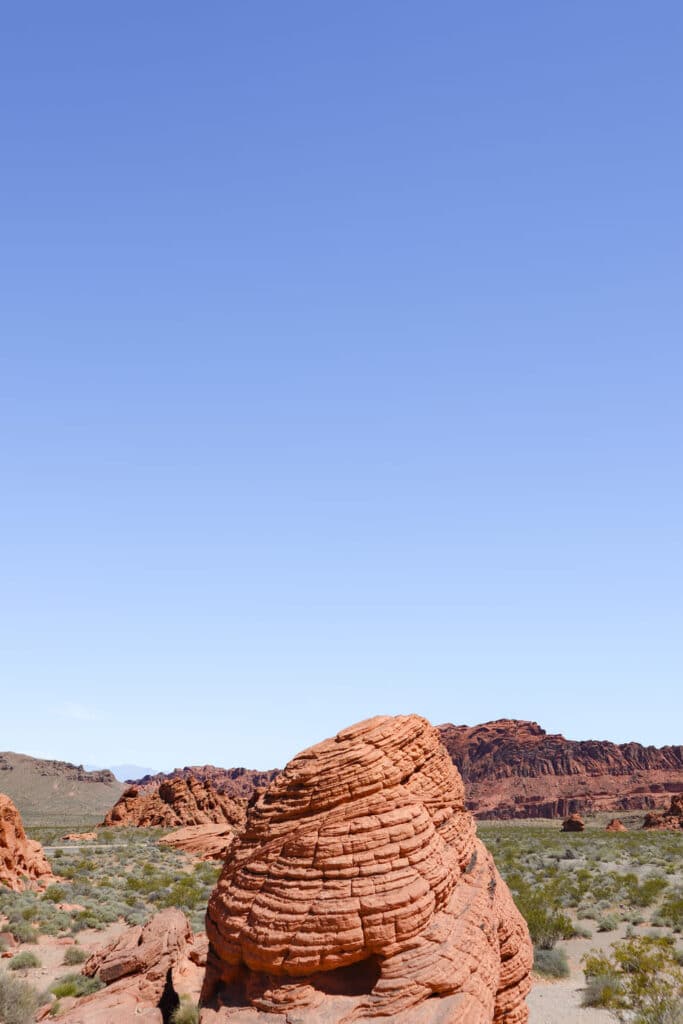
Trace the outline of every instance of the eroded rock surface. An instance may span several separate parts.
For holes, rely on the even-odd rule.
[[[0,792],[0,883],[17,892],[25,889],[46,886],[55,879],[41,845],[27,837],[19,812],[10,798]]]
[[[98,975],[107,987],[98,992],[82,998],[57,1019],[64,1024],[129,1024],[140,1019],[152,1024],[164,1024],[184,995],[197,1000],[203,974],[203,959],[205,949],[200,938],[194,939],[187,917],[179,910],[171,907],[154,916],[146,925],[131,927],[112,943],[92,955],[83,966],[82,973],[88,977]]]
[[[585,823],[579,814],[573,814],[564,820],[561,831],[566,832],[582,832],[585,828]]]
[[[616,818],[612,818],[607,824],[605,830],[611,832],[625,832],[629,830],[627,828],[620,819]]]
[[[196,765],[176,769],[170,773],[160,773],[145,776],[130,783],[139,789],[155,788],[166,781],[174,781],[192,776],[210,783],[216,791],[237,800],[249,800],[256,789],[265,789],[279,773],[279,769],[260,771],[241,767],[223,768],[212,765]]]
[[[670,806],[663,814],[657,814],[653,813],[647,814],[642,828],[651,829],[675,830],[683,829],[683,793],[673,795]]]
[[[209,945],[201,1024],[263,1024],[279,1020],[301,1024],[338,1024],[376,1019],[406,1024],[522,1024],[528,1016],[524,998],[529,986],[532,950],[527,928],[464,806],[463,783],[433,727],[417,716],[366,720],[297,756],[250,807],[245,831],[236,842],[208,905],[207,926]]]
[[[241,827],[245,818],[245,802],[235,800],[216,791],[211,783],[192,776],[162,782],[159,786],[141,789],[134,787],[127,789],[104,819],[103,826],[164,827],[170,828],[211,824],[229,824],[237,828]]]
[[[669,794],[683,791],[683,746],[652,747],[632,742],[619,745],[603,740],[572,741],[559,734],[548,734],[535,722],[503,719],[471,727],[447,724],[439,727],[442,738],[465,783],[468,807],[477,817],[506,819],[535,817],[564,818],[573,813],[587,814],[602,811],[650,810],[662,806]]]
[[[170,833],[159,840],[160,844],[184,851],[202,860],[215,860],[224,861],[226,856],[234,842],[236,832],[233,825],[224,824],[189,826],[178,829]]]

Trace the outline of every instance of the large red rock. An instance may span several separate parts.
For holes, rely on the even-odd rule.
[[[683,792],[683,746],[645,747],[637,743],[616,744],[606,741],[571,741],[558,734],[550,735],[534,722],[503,719],[472,727],[447,724],[439,727],[443,741],[462,776],[467,790],[467,805],[478,818],[564,818],[573,813],[583,814],[604,811],[648,810],[660,807],[669,794]]]
[[[65,1013],[59,1013],[60,1024],[129,1024],[133,1021],[143,1020],[149,1024],[163,1024],[184,995],[196,1002],[203,974],[203,955],[205,951],[200,937],[194,940],[187,917],[179,910],[171,907],[154,916],[146,925],[129,928],[112,943],[92,955],[85,964],[81,972],[88,977],[99,975],[106,987],[98,992],[80,999]]]
[[[166,781],[151,787],[140,789],[133,787],[127,789],[104,819],[103,826],[163,827],[170,828],[211,824],[227,824],[240,829],[245,819],[245,801],[237,801],[216,791],[211,783],[191,776]]]
[[[476,836],[474,820],[465,809],[463,784],[434,728],[418,716],[366,720],[297,756],[250,807],[245,830],[236,842],[208,905],[207,922],[209,949],[201,1024],[265,1024],[279,1019],[304,1024],[334,1024],[378,1019],[403,1024],[519,1024],[528,1018],[524,997],[530,985],[532,950],[527,928],[488,852]]]
[[[605,830],[611,832],[624,832],[628,831],[628,830],[621,820],[617,818],[613,818],[607,823]]]
[[[669,809],[660,814],[651,813],[646,816],[643,826],[646,829],[677,830],[683,829],[683,794],[677,794],[672,797]]]
[[[160,845],[165,845],[188,853],[202,860],[215,860],[224,861],[235,839],[235,828],[229,824],[189,826],[175,830],[159,840]]]
[[[164,782],[187,778],[191,776],[210,783],[216,791],[237,800],[249,800],[255,790],[266,788],[279,773],[278,769],[260,771],[241,767],[231,768],[223,768],[211,765],[189,766],[175,769],[172,773],[160,773],[144,776],[137,780],[131,780],[131,784],[139,789],[154,788]]]
[[[585,823],[579,814],[572,814],[564,820],[561,831],[566,832],[582,832],[585,828]]]
[[[8,796],[0,793],[0,886],[4,885],[14,891],[21,891],[28,888],[38,888],[47,885],[55,879],[40,843],[27,838],[18,810]]]

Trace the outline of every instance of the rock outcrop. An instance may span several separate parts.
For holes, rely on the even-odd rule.
[[[529,988],[532,951],[528,930],[464,806],[464,787],[434,728],[417,716],[366,720],[298,755],[250,806],[245,830],[236,842],[208,905],[207,920],[209,947],[201,1024],[271,1024],[278,1020],[303,1024],[337,1024],[375,1020],[406,1024],[519,1024],[528,1017],[524,997]]]
[[[192,766],[176,769],[170,773],[158,773],[154,775],[147,775],[137,780],[131,780],[131,784],[140,790],[155,787],[165,782],[193,777],[210,783],[216,791],[237,800],[249,800],[255,790],[265,789],[279,773],[279,769],[261,771],[243,768],[222,768],[211,765],[202,766]]]
[[[83,997],[65,1013],[59,1015],[60,1024],[126,1024],[141,1019],[150,1024],[165,1024],[184,995],[197,1001],[204,970],[205,950],[200,937],[194,938],[186,916],[175,907],[156,914],[146,925],[131,927],[109,945],[93,954],[85,963],[81,973],[88,977],[98,976],[107,987],[91,995]]]
[[[126,790],[104,819],[103,826],[156,827],[172,828],[210,824],[229,824],[238,829],[243,824],[245,816],[245,804],[217,792],[210,782],[205,782],[192,776],[162,782],[157,786],[141,789],[133,787]]]
[[[479,818],[564,818],[573,813],[583,814],[605,811],[649,810],[663,807],[672,793],[683,793],[683,746],[645,747],[637,743],[616,744],[606,741],[570,741],[559,735],[548,735],[537,723],[504,719],[473,727],[448,725],[440,726],[441,737],[465,783],[468,807]]]
[[[629,830],[627,828],[619,818],[613,818],[607,823],[605,830],[609,832],[625,832]]]
[[[671,800],[670,807],[662,814],[647,814],[642,828],[650,829],[673,830],[675,831],[683,829],[683,794],[676,794]]]
[[[579,814],[572,814],[563,821],[561,831],[566,832],[582,832],[585,828],[585,823]]]
[[[18,892],[30,888],[40,888],[55,880],[40,843],[27,838],[19,812],[10,798],[0,792],[0,884]]]
[[[160,845],[164,845],[184,851],[202,860],[213,860],[224,861],[226,856],[233,844],[235,837],[235,827],[228,824],[189,826],[175,830],[159,840]]]

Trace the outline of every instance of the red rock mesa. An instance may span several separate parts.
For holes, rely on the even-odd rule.
[[[485,848],[476,837],[474,820],[465,809],[463,783],[433,727],[419,716],[366,720],[297,756],[250,807],[245,831],[235,843],[207,908],[208,955],[201,1024],[265,1024],[279,1019],[307,1024],[338,1024],[379,1019],[402,1024],[518,1024],[528,1018],[524,997],[529,988],[532,950],[527,928]]]
[[[14,891],[21,891],[27,888],[37,888],[48,885],[54,878],[49,864],[39,843],[28,838],[25,833],[19,812],[9,797],[0,793],[0,882]]]
[[[468,807],[479,818],[526,818],[535,817],[564,818],[573,813],[654,809],[663,805],[669,794],[683,791],[683,746],[645,747],[637,743],[616,744],[606,741],[571,741],[558,734],[547,734],[537,723],[504,719],[472,727],[448,725],[440,726],[441,737],[465,783]]]

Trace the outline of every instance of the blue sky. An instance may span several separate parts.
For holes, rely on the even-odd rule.
[[[191,763],[277,765],[316,740],[370,714],[418,711],[436,722],[470,723],[505,717],[530,718],[571,737],[680,743],[683,597],[682,368],[683,143],[680,130],[682,8],[679,4],[339,3],[76,3],[7,6],[1,20],[2,159],[0,163],[0,678],[3,691],[0,748],[101,764],[131,761],[162,768]]]

